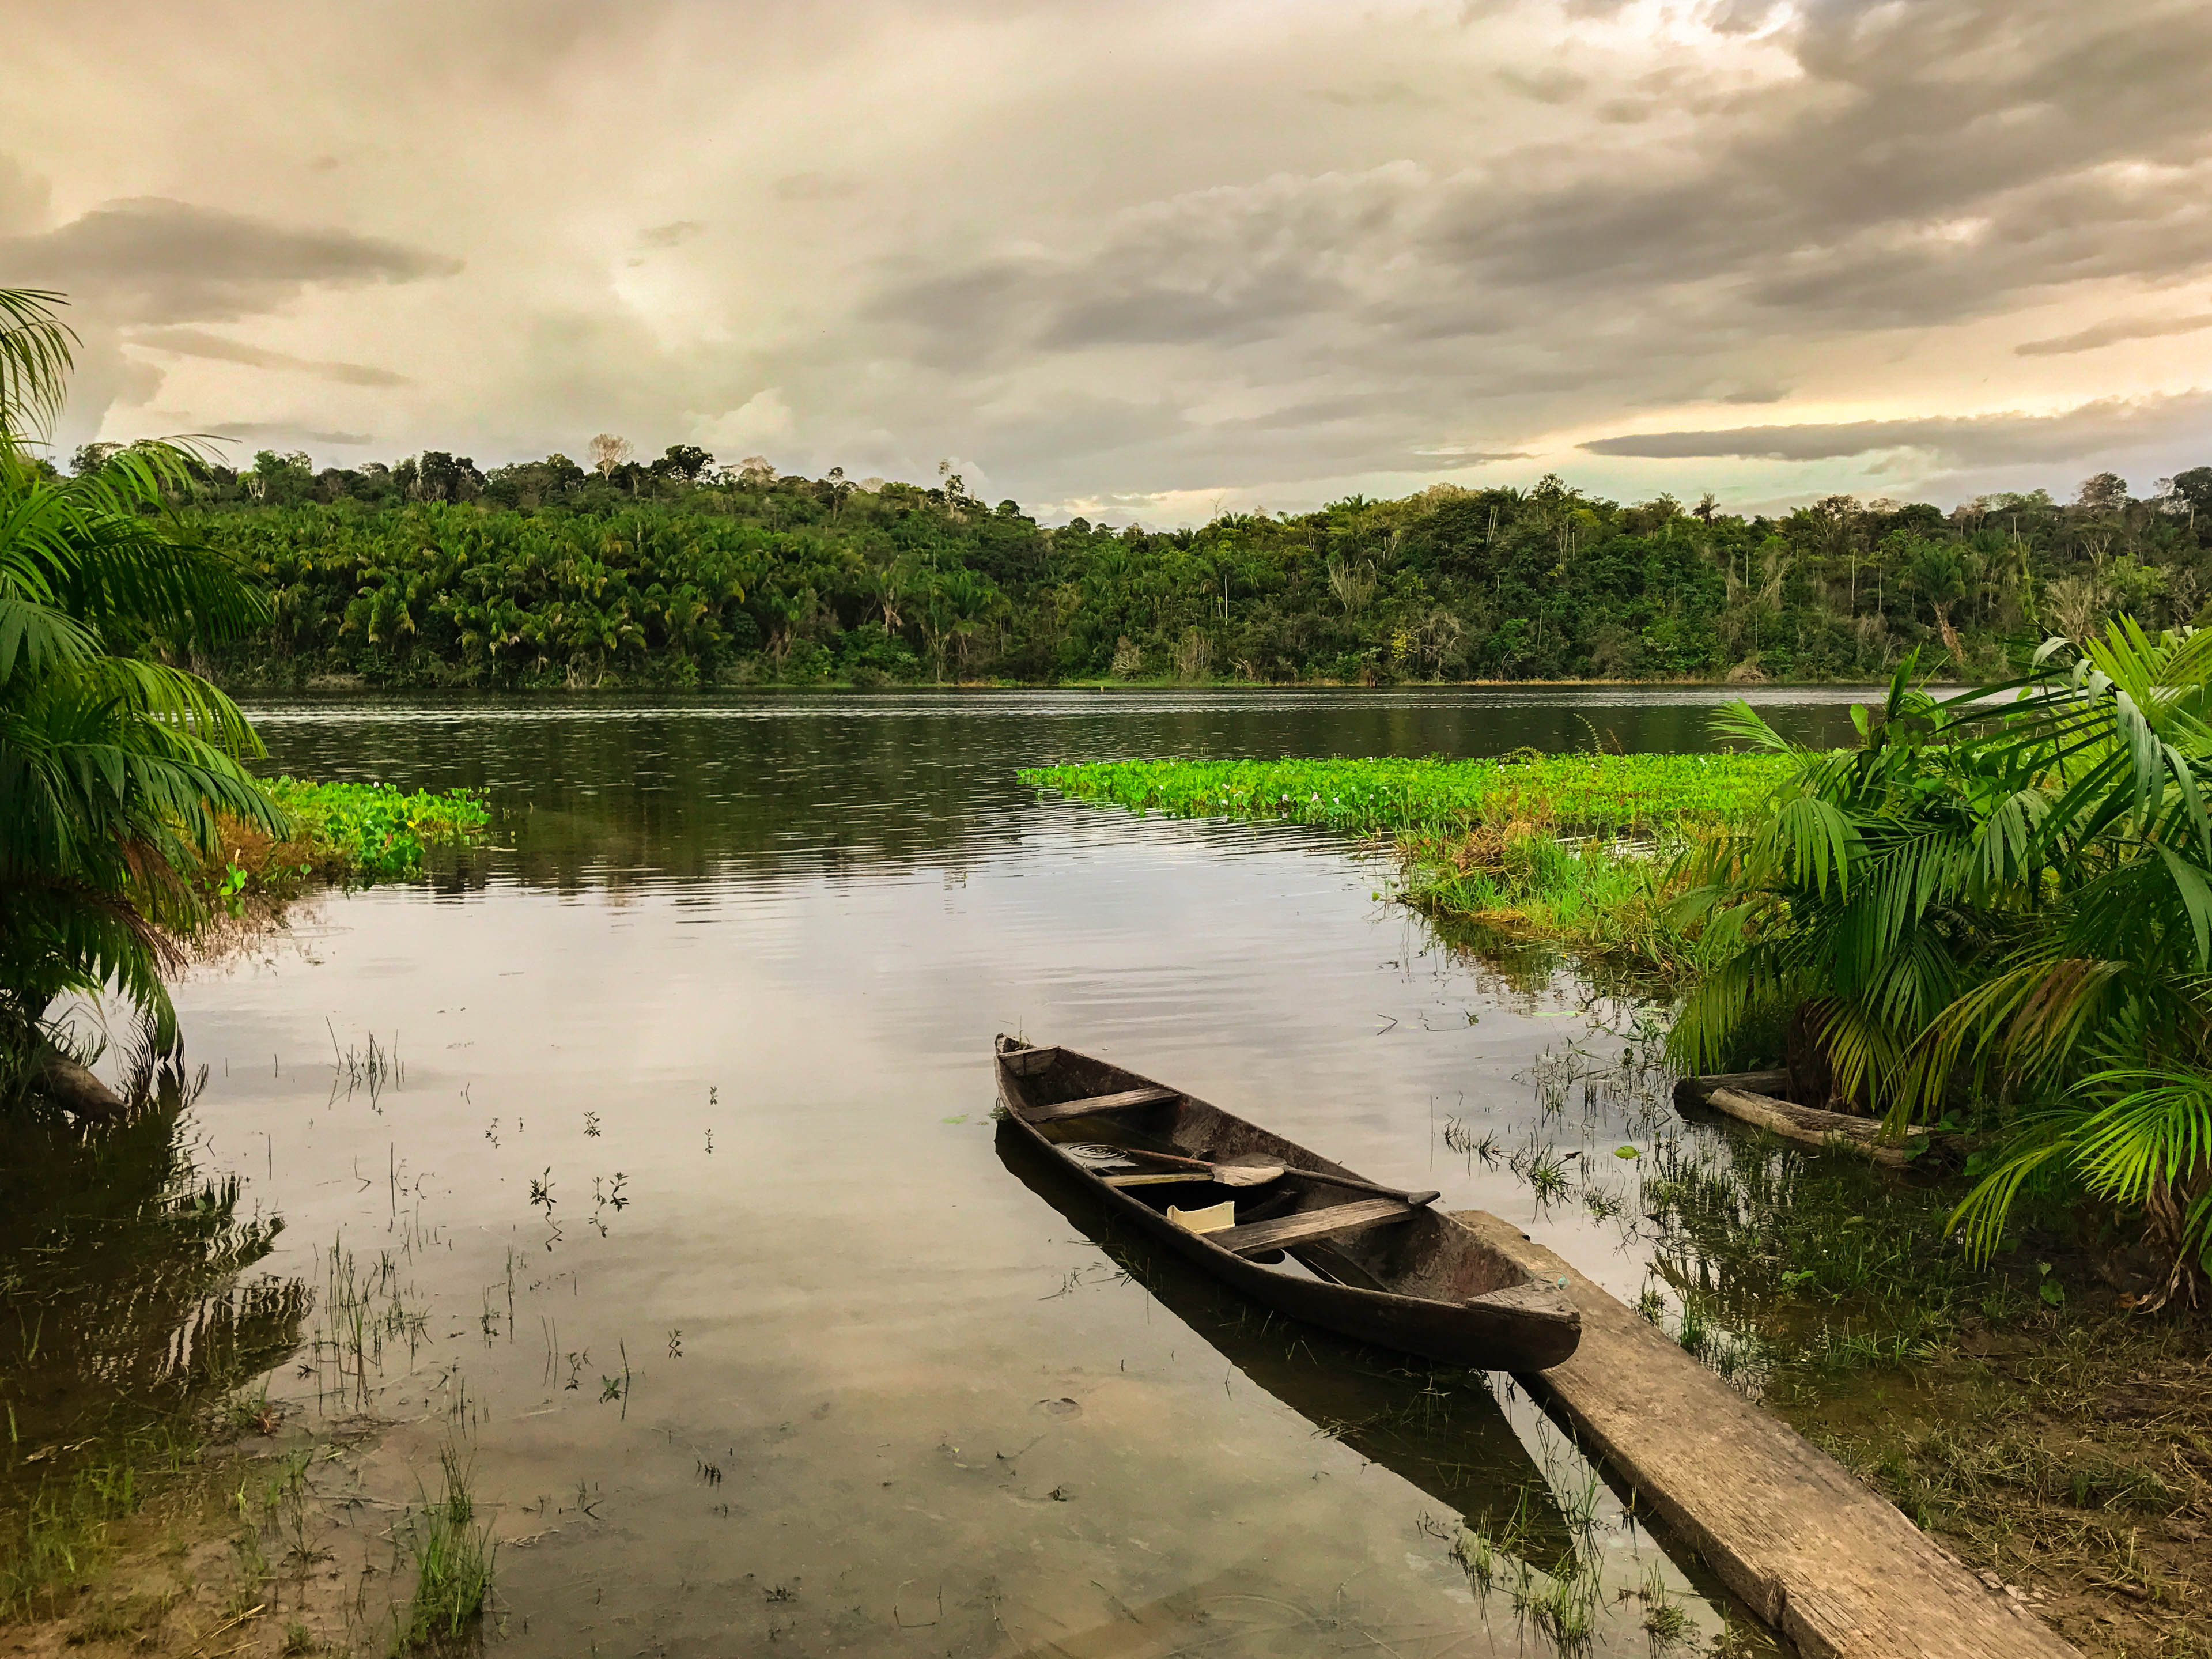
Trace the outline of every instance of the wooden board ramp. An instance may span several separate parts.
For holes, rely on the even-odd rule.
[[[1456,1218],[1534,1274],[1567,1285],[1582,1315],[1581,1346],[1566,1362],[1521,1380],[1570,1422],[1581,1441],[1635,1492],[1639,1507],[1657,1516],[1696,1550],[1723,1582],[1807,1659],[2077,1659],[2078,1651],[2046,1626],[2012,1591],[1975,1575],[1898,1510],[1771,1413],[1751,1402],[1658,1330],[1552,1252],[1494,1216],[1468,1211]]]

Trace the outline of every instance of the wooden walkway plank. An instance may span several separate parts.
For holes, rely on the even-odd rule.
[[[1659,1516],[1805,1659],[2081,1659],[2009,1590],[1992,1589],[1891,1504],[1762,1407],[1753,1404],[1558,1255],[1490,1214],[1466,1211],[1455,1218],[1538,1275],[1568,1285],[1583,1317],[1581,1346],[1567,1362],[1522,1380],[1565,1415],[1585,1445],[1635,1491],[1640,1506]]]

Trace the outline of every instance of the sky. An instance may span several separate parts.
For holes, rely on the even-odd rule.
[[[346,465],[439,447],[492,466],[621,434],[647,456],[678,441],[797,471],[932,481],[949,460],[974,494],[1037,513],[1165,526],[1453,483],[1527,485],[1547,472],[1620,501],[1713,492],[1729,509],[1767,508],[1837,492],[1941,503],[2119,471],[2138,493],[2212,453],[2212,9],[2196,0],[1468,1],[1462,4],[1118,0],[1104,3],[501,0],[56,5],[2,0],[10,48],[0,70],[0,282],[65,290],[82,349],[57,444],[200,432]]]

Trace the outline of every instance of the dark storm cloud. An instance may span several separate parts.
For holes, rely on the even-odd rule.
[[[2102,400],[2052,415],[2005,413],[1984,416],[1777,425],[1623,435],[1586,442],[1582,449],[1600,455],[1662,459],[1732,458],[1801,462],[1837,459],[1898,450],[1921,451],[1948,467],[1991,467],[2067,460],[2160,444],[2203,430],[2212,409],[2212,394],[2203,392],[2136,400]]]
[[[2060,0],[2026,4],[1957,1],[1869,12],[1838,6],[1810,13],[1793,47],[1805,81],[1773,88],[1749,103],[1722,141],[1693,144],[1670,180],[1628,173],[1585,183],[1571,214],[1552,215],[1523,251],[1565,252],[1583,226],[1636,235],[1635,247],[1676,273],[1733,281],[1782,326],[1921,326],[2001,310],[2027,292],[2105,276],[2154,276],[2197,269],[2212,257],[2212,215],[2203,208],[2209,133],[2201,112],[2212,58],[2212,15],[2193,4],[2091,13]]]
[[[1998,313],[2067,284],[2110,277],[2167,278],[2212,266],[2212,8],[2177,5],[2087,14],[2069,0],[1942,0],[1899,8],[1814,7],[1782,39],[1799,72],[1743,91],[1682,91],[1680,76],[1653,77],[1652,113],[1697,115],[1662,134],[1540,145],[1442,179],[1409,164],[1202,191],[1120,216],[1062,252],[963,261],[888,276],[870,308],[963,351],[1086,349],[1109,344],[1245,343],[1315,327],[1357,332],[1374,349],[1421,361],[1417,343],[1465,333],[1468,317],[1560,346],[1596,321],[1665,325],[1670,350],[1719,349],[1780,337],[1794,345],[1864,330],[1931,326]],[[1576,99],[1575,76],[1514,72],[1522,95]],[[1618,386],[1619,356],[1585,348],[1589,380]]]
[[[982,354],[1158,345],[1237,346],[1289,333],[1310,322],[1355,314],[1364,302],[1358,286],[1358,254],[1345,252],[1369,236],[1380,246],[1403,240],[1395,224],[1407,212],[1418,169],[1400,163],[1367,173],[1273,179],[1258,185],[1195,191],[1121,216],[1105,240],[1060,256],[989,259],[889,281],[869,305],[870,314],[918,330],[923,345],[957,359]]]
[[[1056,462],[1073,452],[1097,455],[1152,449],[1165,452],[1180,447],[1193,431],[1189,420],[1180,410],[1165,402],[1110,398],[1073,392],[1060,395],[1041,407],[1015,411],[995,411],[978,424],[974,438],[988,447],[989,465],[999,469],[1044,466]]]
[[[363,447],[375,441],[372,434],[319,429],[306,424],[285,422],[236,422],[218,424],[210,428],[208,436],[239,441],[269,442],[297,442],[348,447]]]
[[[236,341],[193,328],[175,327],[137,332],[125,338],[126,345],[181,356],[226,362],[257,368],[305,374],[336,383],[365,386],[389,387],[410,384],[407,377],[386,369],[356,363],[307,359]]]
[[[2184,327],[2115,319],[2142,309],[2196,310],[2212,269],[2212,9],[2197,0],[1476,0],[1285,9],[1259,31],[1235,0],[1058,9],[1028,0],[870,0],[836,28],[789,0],[746,8],[743,26],[696,0],[555,0],[536,8],[326,8],[294,32],[208,28],[111,70],[112,31],[81,8],[46,7],[24,26],[47,64],[90,65],[20,120],[64,204],[127,197],[55,229],[46,183],[0,160],[0,256],[7,276],[69,288],[87,341],[76,405],[90,422],[162,393],[178,409],[377,428],[391,444],[510,456],[622,430],[647,449],[714,433],[787,463],[925,476],[949,453],[1018,498],[1261,489],[1283,505],[1466,465],[1537,474],[1575,437],[1659,427],[1700,430],[1601,440],[1580,457],[1583,483],[1651,475],[1654,442],[1680,464],[1655,483],[1692,492],[1723,457],[1812,455],[1802,477],[1856,488],[1870,454],[1899,492],[2001,455],[2069,456],[2111,444],[2115,471],[2166,465],[2187,399],[2045,415],[1800,425],[1806,397],[1872,417],[2066,404],[2187,385],[2184,352],[2084,353]],[[218,179],[234,204],[308,200],[392,241],[149,198]],[[383,405],[358,340],[410,330],[405,361],[444,366],[419,392]],[[244,376],[197,373],[178,325],[211,330],[191,355],[334,380],[310,389],[264,377],[228,405]],[[254,343],[249,319],[289,309],[283,355]],[[127,355],[116,337],[159,327],[170,334]]]
[[[663,249],[676,247],[696,237],[705,228],[699,221],[680,220],[647,228],[639,233],[640,246],[650,248]]]
[[[2170,319],[2118,319],[2096,325],[2071,334],[2023,343],[2014,348],[2015,355],[2027,356],[2066,355],[2094,349],[2114,343],[2194,332],[2212,327],[2212,313],[2199,314]]]
[[[457,273],[461,262],[425,250],[337,229],[303,228],[160,197],[111,202],[47,233],[0,238],[0,262],[23,280],[67,290],[81,310],[102,325],[236,320],[275,311],[314,286],[343,287],[412,282]]]

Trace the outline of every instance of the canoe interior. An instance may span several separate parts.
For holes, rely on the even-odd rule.
[[[1250,1156],[1274,1159],[1294,1170],[1265,1188],[1231,1188],[1202,1178],[1122,1188],[1121,1195],[1163,1214],[1170,1204],[1185,1210],[1233,1200],[1238,1225],[1370,1198],[1369,1194],[1299,1179],[1297,1168],[1356,1177],[1355,1172],[1204,1101],[1180,1093],[1156,1103],[1024,1126],[1055,1147],[1132,1147],[1219,1162]],[[1424,1206],[1402,1221],[1291,1248],[1289,1255],[1317,1277],[1359,1288],[1450,1304],[1534,1283],[1523,1270],[1436,1211]],[[1001,1041],[1001,1082],[1012,1105],[1032,1109],[1153,1085],[1155,1080],[1073,1050],[1007,1048]]]

